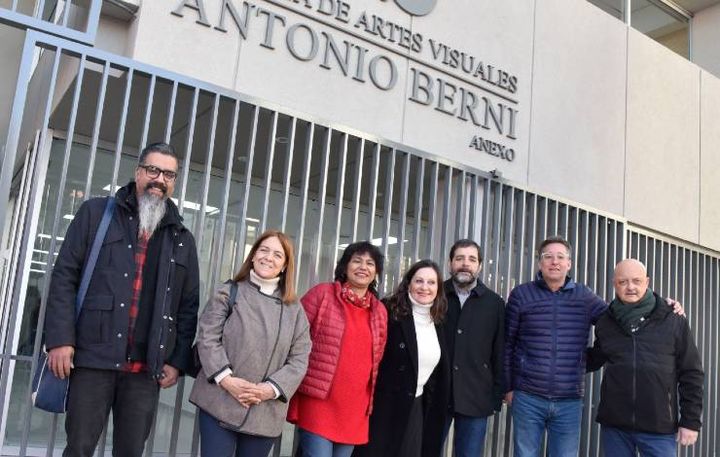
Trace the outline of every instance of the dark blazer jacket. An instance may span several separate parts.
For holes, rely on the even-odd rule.
[[[449,352],[452,356],[451,360],[453,385],[450,409],[455,412],[472,417],[486,417],[501,409],[504,391],[502,379],[503,364],[505,303],[502,298],[479,281],[462,307],[451,279],[444,283],[445,291],[448,301],[448,311],[445,323],[445,333]]]
[[[352,457],[394,457],[398,455],[399,447],[403,438],[415,396],[418,372],[418,350],[413,316],[405,316],[399,320],[389,319],[387,343],[379,372],[374,400],[374,409],[370,419],[370,433],[369,444],[356,447]],[[436,457],[440,455],[443,439],[443,432],[448,412],[446,406],[449,399],[450,375],[449,359],[442,325],[435,325],[441,350],[441,359],[424,387],[423,396],[424,413],[422,457]]]

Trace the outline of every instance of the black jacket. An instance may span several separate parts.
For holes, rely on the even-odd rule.
[[[415,397],[418,373],[418,352],[414,321],[411,314],[398,320],[389,319],[386,348],[380,366],[374,398],[373,412],[370,419],[369,444],[362,446],[356,446],[352,457],[394,457],[398,455]],[[423,394],[424,417],[422,439],[422,457],[436,457],[440,455],[443,442],[443,433],[447,416],[447,404],[449,396],[450,373],[448,354],[445,347],[442,325],[435,325],[441,350],[440,361],[424,387]]]
[[[675,433],[678,426],[699,431],[701,424],[704,376],[700,356],[691,334],[687,319],[673,313],[663,298],[655,294],[656,304],[653,311],[636,332],[629,334],[617,322],[609,311],[601,316],[595,327],[596,340],[588,355],[588,370],[595,370],[606,364],[601,388],[601,396],[596,420],[601,424],[632,431],[667,434]],[[678,402],[680,416],[678,421]]]
[[[116,193],[117,204],[97,261],[77,325],[74,316],[75,300],[85,262],[105,207],[106,198],[92,198],[81,205],[68,229],[52,272],[45,325],[45,341],[48,349],[69,344],[75,348],[74,365],[80,367],[119,370],[128,358],[128,344],[129,310],[132,299],[138,224],[135,184],[131,182]],[[192,360],[191,349],[196,329],[199,294],[199,277],[197,253],[193,236],[183,225],[176,206],[168,199],[166,214],[148,242],[147,257],[143,272],[143,286],[140,298],[140,310],[135,329],[136,352],[133,359],[146,361],[150,372],[154,377],[160,374],[165,362],[185,372]]]
[[[451,279],[444,283],[448,304],[448,311],[445,326],[448,350],[452,355],[452,395],[450,407],[454,412],[473,417],[486,417],[501,409],[504,390],[502,381],[503,371],[504,329],[505,304],[501,297],[489,289],[479,281],[462,307]]]

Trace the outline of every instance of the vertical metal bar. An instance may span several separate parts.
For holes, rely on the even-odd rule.
[[[322,234],[324,221],[329,166],[332,136],[333,130],[328,127],[326,131],[324,150],[321,165],[321,175],[318,199],[319,204],[318,211],[318,228],[316,249],[314,259],[314,263],[312,275],[314,281],[318,279],[320,274],[320,264],[322,249]]]
[[[96,154],[99,138],[100,126],[102,122],[104,103],[110,66],[109,61],[106,61],[104,65],[100,86],[100,90],[97,101],[92,138],[91,143],[88,170],[86,177],[86,182],[83,199],[87,200],[90,196],[92,180],[94,174],[94,167],[96,158]],[[110,193],[112,196],[113,190],[111,187]]]
[[[128,113],[133,82],[134,72],[134,68],[129,68],[126,74],[126,83],[121,114],[118,129],[118,133],[116,141],[115,153],[113,170],[111,182],[111,186],[110,195],[114,194],[117,186],[118,176],[121,158]]]
[[[479,185],[479,179],[477,174],[473,174],[470,185],[471,186],[470,193],[470,201],[468,229],[468,238],[472,239],[476,239],[476,234],[478,227],[477,218],[477,197]]]
[[[152,104],[154,99],[154,95],[156,83],[156,77],[153,73],[150,80],[150,85],[147,96],[146,102],[144,123],[140,145],[139,150],[140,152],[147,145],[148,139],[149,130],[150,122],[152,115]]]
[[[355,183],[354,189],[356,190],[353,200],[352,215],[351,240],[352,242],[357,238],[358,230],[360,207],[361,189],[365,186],[361,186],[363,173],[364,156],[365,138],[360,138],[357,154],[357,161],[355,177],[354,181]],[[372,215],[368,216],[372,218]]]
[[[310,123],[308,127],[308,132],[305,149],[305,156],[302,182],[300,224],[296,240],[297,247],[297,253],[296,258],[297,262],[295,283],[299,285],[299,275],[301,270],[302,258],[302,251],[304,240],[305,223],[307,210],[308,198],[308,190],[312,159],[314,135],[314,124]]]
[[[272,115],[271,127],[268,140],[268,151],[266,159],[264,194],[259,231],[261,234],[265,231],[267,226],[268,210],[271,191],[273,165],[274,159],[278,117],[278,112],[273,110]]]
[[[413,252],[413,261],[417,261],[420,257],[420,243],[423,219],[422,219],[424,183],[425,165],[426,161],[421,156],[419,170],[416,174],[416,184],[414,208],[414,218],[415,222],[414,231],[414,235],[412,240]]]
[[[491,241],[492,251],[488,250],[488,252],[492,252],[492,256],[490,260],[492,261],[492,266],[487,266],[488,273],[492,273],[492,279],[490,283],[492,284],[492,290],[500,290],[499,273],[500,275],[500,249],[503,220],[504,207],[503,196],[505,185],[501,182],[494,183],[496,188],[494,198],[494,208],[492,226],[492,231],[493,235]]]
[[[410,163],[412,159],[410,154],[404,152],[404,158],[401,185],[399,199],[400,200],[399,219],[398,223],[399,227],[398,244],[398,259],[396,273],[394,277],[399,279],[404,263],[405,248],[404,250],[408,205],[409,175]]]
[[[440,250],[437,257],[442,257],[444,252],[448,251],[448,240],[450,233],[450,224],[451,216],[452,198],[453,168],[448,166],[449,167],[445,167],[444,197],[443,208],[443,216],[441,228]]]
[[[439,164],[436,162],[432,162],[432,169],[430,179],[429,202],[429,206],[428,215],[435,215],[437,208],[437,194],[439,174]],[[426,251],[429,258],[442,258],[444,255],[443,251],[436,254],[438,255],[433,255],[433,250],[435,242],[435,219],[432,217],[428,217],[428,224],[429,232],[427,238],[427,246]]]
[[[63,27],[67,27],[70,10],[71,5],[70,0],[63,0],[64,5],[63,6],[63,12],[61,20],[61,24]]]
[[[508,194],[505,213],[505,218],[504,244],[502,239],[498,239],[498,248],[505,248],[498,252],[504,251],[504,255],[501,253],[502,261],[506,264],[503,270],[504,276],[502,279],[504,284],[502,296],[508,297],[511,289],[512,263],[513,235],[515,228],[515,194],[516,190],[512,187],[506,187]]]
[[[371,172],[371,192],[369,204],[368,219],[368,234],[367,239],[372,241],[374,230],[374,223],[377,207],[377,190],[379,175],[380,153],[380,144],[377,143],[373,151],[373,160]]]
[[[530,280],[534,277],[535,269],[535,262],[538,257],[536,256],[538,212],[538,198],[537,194],[532,194],[532,213],[531,220],[532,222],[530,230],[531,236],[529,249],[527,274],[525,280]]]
[[[251,126],[251,139],[248,147],[245,179],[243,197],[241,204],[240,215],[239,219],[236,251],[236,263],[242,262],[244,257],[245,240],[247,230],[246,225],[247,210],[251,188],[252,173],[257,135],[259,112],[259,108],[256,104],[253,111],[253,118]]]
[[[190,110],[190,116],[188,124],[188,134],[185,149],[185,155],[181,164],[182,172],[182,181],[178,201],[178,209],[181,215],[184,213],[184,209],[188,182],[188,178],[190,169],[194,139],[195,128],[200,89],[195,86],[194,91],[193,99]]]
[[[516,284],[522,283],[524,263],[523,261],[525,244],[526,225],[527,217],[526,213],[527,211],[527,191],[523,190],[521,192],[521,207],[519,212],[521,224],[520,223],[519,234],[520,238],[517,247],[517,257],[516,259],[518,271],[517,270]],[[532,251],[527,254],[532,258]]]
[[[458,189],[456,203],[456,219],[454,236],[454,240],[467,237],[466,233],[466,204],[465,200],[466,186],[466,173],[464,170],[460,170],[460,176],[458,182]]]
[[[168,106],[166,121],[166,126],[164,136],[164,142],[170,144],[171,142],[173,121],[174,119],[174,114],[176,106],[176,102],[178,89],[178,82],[176,79],[173,83],[172,90]]]
[[[292,117],[289,135],[289,140],[287,152],[286,165],[284,177],[285,186],[284,187],[282,212],[281,229],[282,233],[286,231],[287,219],[290,194],[292,172],[292,168],[294,156],[295,139],[296,135],[297,118]]]
[[[347,133],[342,133],[343,137],[342,148],[340,160],[340,164],[338,165],[336,193],[336,205],[337,209],[335,227],[335,236],[332,251],[332,265],[335,265],[337,261],[341,228],[342,213],[344,197],[345,176],[349,138]]]
[[[229,197],[232,184],[232,175],[234,162],[234,154],[236,143],[237,131],[237,127],[239,115],[240,100],[233,100],[234,105],[230,131],[229,145],[227,151],[227,156],[225,168],[224,185],[220,215],[218,242],[214,243],[214,251],[211,257],[219,260],[214,263],[209,290],[216,283],[221,270],[226,250],[223,246],[225,242],[226,227],[228,217]]]
[[[394,185],[395,175],[395,167],[397,150],[393,148],[390,152],[390,163],[386,173],[385,194],[383,212],[384,219],[382,236],[381,237],[382,251],[387,265],[389,246],[388,241],[390,232],[392,217],[392,205]],[[377,289],[382,290],[387,293],[388,291],[387,287],[388,285],[384,277],[379,279],[381,283]],[[387,277],[387,270],[384,275]]]

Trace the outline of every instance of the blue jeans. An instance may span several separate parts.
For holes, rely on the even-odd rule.
[[[635,457],[637,449],[642,457],[675,457],[677,451],[676,434],[659,434],[635,432],[627,432],[616,428],[605,426],[601,426],[601,439],[604,455],[610,457]]]
[[[298,450],[303,457],[350,457],[355,445],[342,444],[333,442],[317,434],[298,428]]]
[[[579,441],[582,404],[582,399],[564,399],[552,400],[515,390],[512,403],[513,435],[515,452],[514,457],[539,457],[543,435],[546,430],[548,434],[547,457],[577,457],[579,448]]]
[[[487,417],[473,417],[455,413],[451,419],[454,419],[454,438],[453,443],[454,457],[483,457],[485,439],[487,424]],[[451,420],[449,418],[447,424],[445,431],[445,438],[447,437]]]
[[[230,430],[222,427],[215,418],[205,412],[201,409],[199,412],[199,427],[201,442],[201,457],[267,457],[276,438],[250,435]]]

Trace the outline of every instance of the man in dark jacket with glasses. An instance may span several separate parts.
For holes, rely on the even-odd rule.
[[[109,412],[113,412],[113,455],[126,457],[141,456],[151,427],[159,396],[159,387],[170,388],[192,363],[191,346],[195,335],[199,295],[198,259],[193,235],[184,226],[177,208],[171,199],[178,171],[178,159],[170,144],[156,143],[148,146],[141,152],[133,181],[117,191],[114,213],[92,274],[79,318],[75,319],[75,301],[86,260],[106,204],[106,198],[90,199],[81,205],[70,224],[52,272],[45,325],[45,339],[50,370],[60,378],[71,377],[66,420],[67,444],[63,457],[92,457]]]

